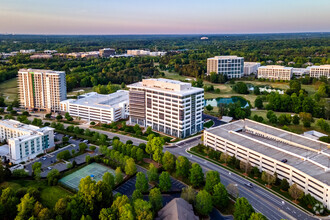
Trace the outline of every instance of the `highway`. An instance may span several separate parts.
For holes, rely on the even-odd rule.
[[[219,166],[189,153],[186,150],[196,145],[201,142],[200,137],[196,137],[178,143],[172,147],[164,148],[168,151],[178,156],[179,155],[187,157],[191,162],[200,164],[205,172],[209,170],[214,170],[219,172],[220,176],[221,182],[226,186],[231,183],[237,184],[239,191],[239,196],[247,198],[250,203],[256,211],[261,213],[271,220],[288,219],[306,220],[309,219],[319,219],[309,215],[305,212],[297,208],[291,204],[285,201],[276,195],[258,186],[253,183],[253,189],[244,185],[249,182],[248,180]]]

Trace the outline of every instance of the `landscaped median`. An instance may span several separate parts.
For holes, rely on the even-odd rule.
[[[271,189],[267,187],[266,188],[264,184],[259,178],[257,179],[251,178],[242,174],[239,170],[235,169],[234,169],[219,162],[213,159],[211,159],[199,153],[192,151],[190,147],[187,151],[189,153],[196,156],[208,161],[212,163],[230,171],[250,181],[274,194],[275,194],[281,198],[286,201],[303,211],[311,215],[315,215],[303,207],[302,207],[291,201],[291,198],[287,195],[284,194],[287,193],[273,187],[273,189]],[[327,212],[328,211],[324,212],[327,213]]]

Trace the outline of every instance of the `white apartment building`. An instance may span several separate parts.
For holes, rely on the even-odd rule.
[[[258,78],[268,79],[275,80],[290,80],[292,76],[292,67],[287,67],[276,65],[269,65],[267,66],[262,66],[258,68]]]
[[[39,154],[43,153],[47,150],[55,146],[54,141],[54,129],[49,127],[45,127],[41,128],[35,126],[23,124],[18,121],[12,120],[0,120],[0,137],[1,141],[7,141],[9,146],[9,152],[10,160],[15,163],[20,163],[20,162],[29,160],[35,158]]]
[[[200,131],[203,129],[202,113],[204,106],[204,89],[192,87],[190,83],[186,83],[178,81],[159,78],[160,79],[143,79],[142,82],[135,83],[128,86],[130,88],[129,95],[130,110],[129,119],[131,124],[138,124],[144,127],[150,126],[153,130],[161,132],[175,137],[184,138]]]
[[[207,59],[207,74],[209,74],[212,72],[216,72],[217,74],[221,74],[226,75],[229,79],[234,78],[239,78],[243,77],[244,73],[244,59],[243,57],[231,56],[215,56],[215,57]]]
[[[79,96],[78,99],[71,99],[65,100],[60,103],[61,112],[68,112],[72,116],[79,117],[82,119],[89,121],[98,121],[102,123],[110,123],[121,119],[125,119],[128,117],[129,107],[129,92],[124,90],[120,90],[111,94],[105,95],[94,92],[89,93]]]
[[[257,74],[258,68],[259,68],[261,64],[257,62],[244,62],[244,76],[248,76],[252,74]]]
[[[277,174],[278,178],[283,179],[287,179],[290,184],[296,183],[304,192],[305,194],[309,193],[329,209],[330,205],[330,168],[329,164],[330,156],[330,145],[323,142],[260,123],[246,119],[237,121],[210,129],[204,131],[204,145],[208,146],[218,151],[225,152],[231,156],[234,156],[240,160],[247,162],[263,171],[273,174]]]
[[[319,66],[313,66],[306,68],[309,70],[310,76],[310,77],[317,78],[323,77],[327,77],[328,80],[330,77],[330,65],[321,65]]]
[[[66,76],[65,72],[61,71],[46,70],[32,69],[20,69],[18,72],[18,78],[19,96],[20,106],[25,109],[30,110],[37,110],[51,112],[51,111],[56,112],[60,110],[60,101],[65,100],[67,95],[66,88]]]
[[[145,50],[127,50],[127,55],[140,56],[162,56],[166,54],[166,52],[159,51],[153,52],[152,52]]]

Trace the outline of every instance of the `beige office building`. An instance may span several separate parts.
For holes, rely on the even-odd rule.
[[[293,72],[293,68],[291,67],[287,67],[276,65],[269,65],[267,66],[262,66],[258,68],[258,78],[268,79],[273,80],[290,80],[292,76]]]
[[[214,72],[220,74],[226,75],[229,79],[234,78],[240,78],[244,76],[244,59],[243,57],[231,56],[215,56],[215,57],[207,59],[207,74],[211,74],[209,73]]]
[[[60,111],[60,102],[66,99],[66,76],[65,72],[61,71],[46,70],[32,69],[20,69],[18,73],[18,80],[19,96],[20,106],[25,109],[30,110],[35,110],[51,112],[56,112]]]
[[[321,65],[319,66],[313,66],[306,68],[309,70],[310,76],[311,77],[315,78],[326,77],[329,79],[330,77],[330,65]]]
[[[279,179],[287,179],[290,185],[295,183],[303,190],[305,194],[310,194],[314,197],[329,209],[330,205],[330,168],[329,164],[330,158],[330,145],[320,141],[260,123],[247,119],[240,120],[213,128],[204,131],[204,145],[228,154],[248,163],[254,167],[256,167],[261,171],[267,172],[273,175],[276,173]]]
[[[141,82],[135,83],[128,86],[130,88],[129,95],[129,119],[131,124],[138,124],[144,127],[151,127],[153,130],[161,132],[171,136],[182,138],[195,134],[203,129],[202,115],[204,106],[204,89],[192,87],[190,83],[186,83],[174,80],[164,79],[161,78],[157,79],[145,79]]]

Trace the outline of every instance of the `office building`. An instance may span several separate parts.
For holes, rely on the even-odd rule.
[[[243,57],[231,56],[215,56],[215,57],[207,59],[207,74],[209,74],[212,72],[216,72],[214,73],[226,75],[229,79],[234,78],[239,78],[243,77],[244,73],[244,59]]]
[[[309,69],[307,68],[292,68],[292,73],[296,78],[300,78],[304,76],[305,75],[309,75]]]
[[[35,55],[31,55],[30,58],[30,59],[34,60],[32,59],[48,59],[52,58],[52,55],[50,54],[33,54]]]
[[[203,128],[202,114],[204,105],[204,89],[192,87],[190,83],[186,83],[174,80],[161,79],[143,79],[142,82],[135,83],[128,86],[130,88],[129,95],[129,102],[130,106],[129,113],[129,119],[131,124],[138,124],[144,127],[150,126],[153,130],[161,132],[171,136],[183,138],[201,131]]]
[[[269,65],[267,66],[262,66],[258,68],[258,78],[268,79],[273,80],[290,80],[292,76],[292,67],[287,67],[275,65]]]
[[[273,175],[276,173],[279,179],[287,179],[290,185],[295,183],[303,190],[305,194],[309,193],[329,209],[330,205],[330,145],[326,143],[310,138],[250,120],[246,119],[237,121],[210,129],[204,131],[204,145],[208,146],[219,151],[224,152],[241,160],[249,163],[254,167],[258,167],[260,171],[265,171]]]
[[[60,101],[65,100],[67,92],[66,91],[66,76],[65,72],[61,71],[46,70],[32,69],[20,69],[18,72],[18,78],[19,96],[20,106],[25,109],[30,110],[35,110],[51,112],[56,112],[60,110]]]
[[[111,56],[111,55],[115,55],[115,49],[109,48],[102,48],[104,49],[100,49],[99,52],[99,56],[103,58],[107,58]]]
[[[244,76],[248,76],[252,74],[255,74],[256,76],[259,66],[260,68],[260,63],[256,62],[244,62]]]
[[[36,52],[35,49],[29,49],[27,50],[20,50],[20,53],[24,54],[28,54]]]
[[[128,116],[129,105],[128,101],[129,101],[128,91],[120,90],[114,93],[106,95],[99,94],[95,92],[88,93],[83,95],[79,96],[77,100],[71,99],[61,101],[60,106],[62,112],[68,112],[72,116],[79,117],[82,119],[89,121],[98,121],[104,123],[110,123],[122,119],[126,119]]]
[[[35,158],[39,154],[43,153],[55,146],[54,141],[54,129],[49,127],[45,127],[41,128],[35,126],[23,124],[17,121],[13,120],[0,120],[0,137],[1,141],[7,141],[9,146],[9,150],[10,160],[14,163],[18,163],[29,160]]]
[[[330,77],[330,65],[321,65],[319,66],[313,66],[306,68],[309,70],[310,76],[311,77],[315,78],[326,77],[328,80]]]
[[[145,50],[127,50],[127,55],[140,56],[162,56],[166,54],[166,52],[156,51],[157,52],[152,52]]]

